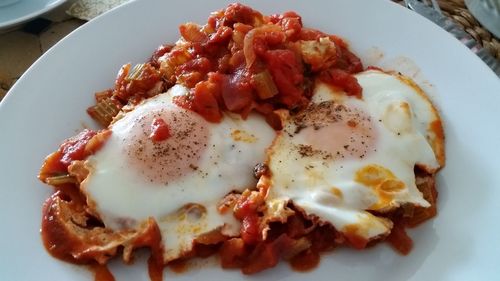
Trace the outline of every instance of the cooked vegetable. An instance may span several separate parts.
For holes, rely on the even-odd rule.
[[[121,108],[118,102],[115,101],[110,98],[104,98],[99,100],[96,105],[91,107],[87,109],[87,113],[95,120],[100,124],[105,127],[109,125],[113,119],[119,112]]]
[[[278,94],[278,90],[273,80],[271,75],[268,70],[259,73],[252,76],[252,84],[256,90],[259,97],[260,98],[264,100],[272,97]]]
[[[50,185],[55,186],[64,184],[68,184],[77,183],[77,181],[75,177],[68,174],[64,174],[66,175],[54,176],[46,178],[45,182]]]

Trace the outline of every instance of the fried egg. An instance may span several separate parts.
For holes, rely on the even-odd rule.
[[[307,108],[297,113],[283,116],[284,127],[268,151],[267,162],[270,173],[260,179],[258,186],[267,189],[267,220],[285,221],[290,211],[286,204],[292,200],[294,206],[331,224],[339,231],[368,240],[387,235],[392,227],[392,221],[372,214],[388,212],[404,204],[425,207],[431,206],[416,187],[414,169],[417,165],[432,174],[444,164],[444,141],[439,115],[429,100],[417,86],[402,76],[371,70],[357,74],[356,78],[363,89],[362,98],[351,97],[339,90],[321,83],[317,83],[311,103]]]
[[[193,240],[200,235],[215,230],[220,230],[224,235],[233,236],[239,234],[240,225],[231,212],[220,213],[217,208],[220,201],[228,193],[254,187],[256,183],[252,172],[255,165],[264,161],[266,148],[270,146],[276,134],[267,124],[261,116],[251,115],[244,121],[239,116],[226,114],[222,122],[216,124],[205,121],[200,115],[177,106],[171,101],[173,96],[187,94],[187,89],[177,84],[167,92],[147,100],[110,125],[111,136],[99,151],[87,159],[85,164],[90,173],[81,185],[81,190],[87,197],[88,204],[92,212],[102,220],[106,227],[116,230],[134,228],[149,217],[154,217],[161,231],[164,250],[164,263],[176,259],[192,249]],[[154,142],[148,137],[151,133],[151,124],[155,118],[161,118],[168,126],[170,137],[164,141]]]

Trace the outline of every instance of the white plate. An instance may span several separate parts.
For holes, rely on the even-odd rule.
[[[402,68],[428,88],[444,119],[447,139],[447,166],[438,176],[439,216],[410,232],[416,245],[408,257],[401,257],[384,244],[363,252],[343,248],[323,257],[321,267],[306,274],[292,272],[285,264],[248,279],[257,280],[410,280],[498,280],[500,253],[500,115],[500,80],[478,58],[451,36],[428,21],[388,1],[341,0],[329,1],[255,1],[247,3],[266,14],[294,10],[303,16],[305,25],[342,36],[350,42],[353,50],[367,60],[379,56],[379,64]],[[36,175],[44,157],[56,149],[61,141],[81,129],[82,123],[93,124],[84,112],[93,102],[93,92],[111,87],[118,69],[125,62],[143,62],[160,43],[175,41],[178,36],[177,26],[185,21],[205,22],[209,12],[225,7],[226,1],[178,1],[146,0],[133,2],[96,19],[80,28],[51,49],[23,75],[0,105],[0,194],[1,202],[0,273],[3,280],[92,280],[92,275],[86,269],[61,262],[50,257],[43,248],[39,233],[42,203],[52,190],[37,181]],[[166,271],[165,280],[226,280],[247,279],[237,271],[224,271],[215,266],[209,266],[179,275]],[[141,260],[128,268],[117,261],[111,264],[118,280],[147,280],[147,271]],[[420,68],[408,67],[411,59]],[[409,59],[396,59],[400,55]]]
[[[45,13],[57,7],[67,0],[19,0],[19,2],[6,6],[0,7],[0,30],[9,28],[27,21]]]

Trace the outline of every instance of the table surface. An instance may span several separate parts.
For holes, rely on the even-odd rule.
[[[67,1],[67,2],[51,12],[42,17],[53,22],[40,32],[30,32],[20,29],[0,34],[0,100],[3,98],[10,88],[29,67],[45,52],[56,43],[68,34],[80,26],[85,23],[85,21],[74,18],[66,14],[66,10],[76,1]]]

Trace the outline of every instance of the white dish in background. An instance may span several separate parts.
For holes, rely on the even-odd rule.
[[[5,7],[3,6],[11,5],[21,0],[0,0],[0,8]]]
[[[350,43],[353,50],[365,60],[376,58],[379,65],[388,65],[414,76],[417,81],[432,90],[431,97],[441,112],[447,137],[447,165],[438,176],[439,212],[437,217],[410,231],[414,241],[414,249],[409,256],[401,257],[384,244],[362,251],[338,249],[323,257],[320,267],[308,273],[292,272],[285,263],[252,277],[243,276],[239,271],[224,271],[214,264],[178,274],[165,270],[165,280],[381,280],[495,280],[500,274],[500,240],[497,235],[500,231],[500,132],[499,128],[500,80],[482,61],[450,35],[427,20],[389,1],[378,0],[287,1],[255,1],[243,2],[266,14],[295,10],[302,16],[305,25],[342,36]],[[157,46],[165,42],[173,42],[178,38],[177,25],[187,21],[204,23],[210,12],[223,8],[231,1],[180,1],[144,0],[129,3],[102,16],[83,26],[52,48],[23,75],[0,104],[0,196],[2,200],[0,216],[0,273],[4,280],[93,280],[92,274],[84,268],[62,262],[49,256],[42,245],[39,232],[42,204],[52,190],[37,181],[36,175],[45,156],[56,149],[63,139],[75,134],[85,124],[94,124],[84,110],[93,103],[93,92],[111,87],[119,67],[126,62],[138,63],[146,60]],[[122,265],[120,261],[112,262],[111,267],[117,280],[147,280],[147,268],[140,257],[133,266]],[[410,60],[419,67],[408,67]]]
[[[50,11],[65,2],[67,0],[19,0],[15,3],[4,6],[0,6],[0,30],[5,30],[13,27],[17,25],[25,22]]]

